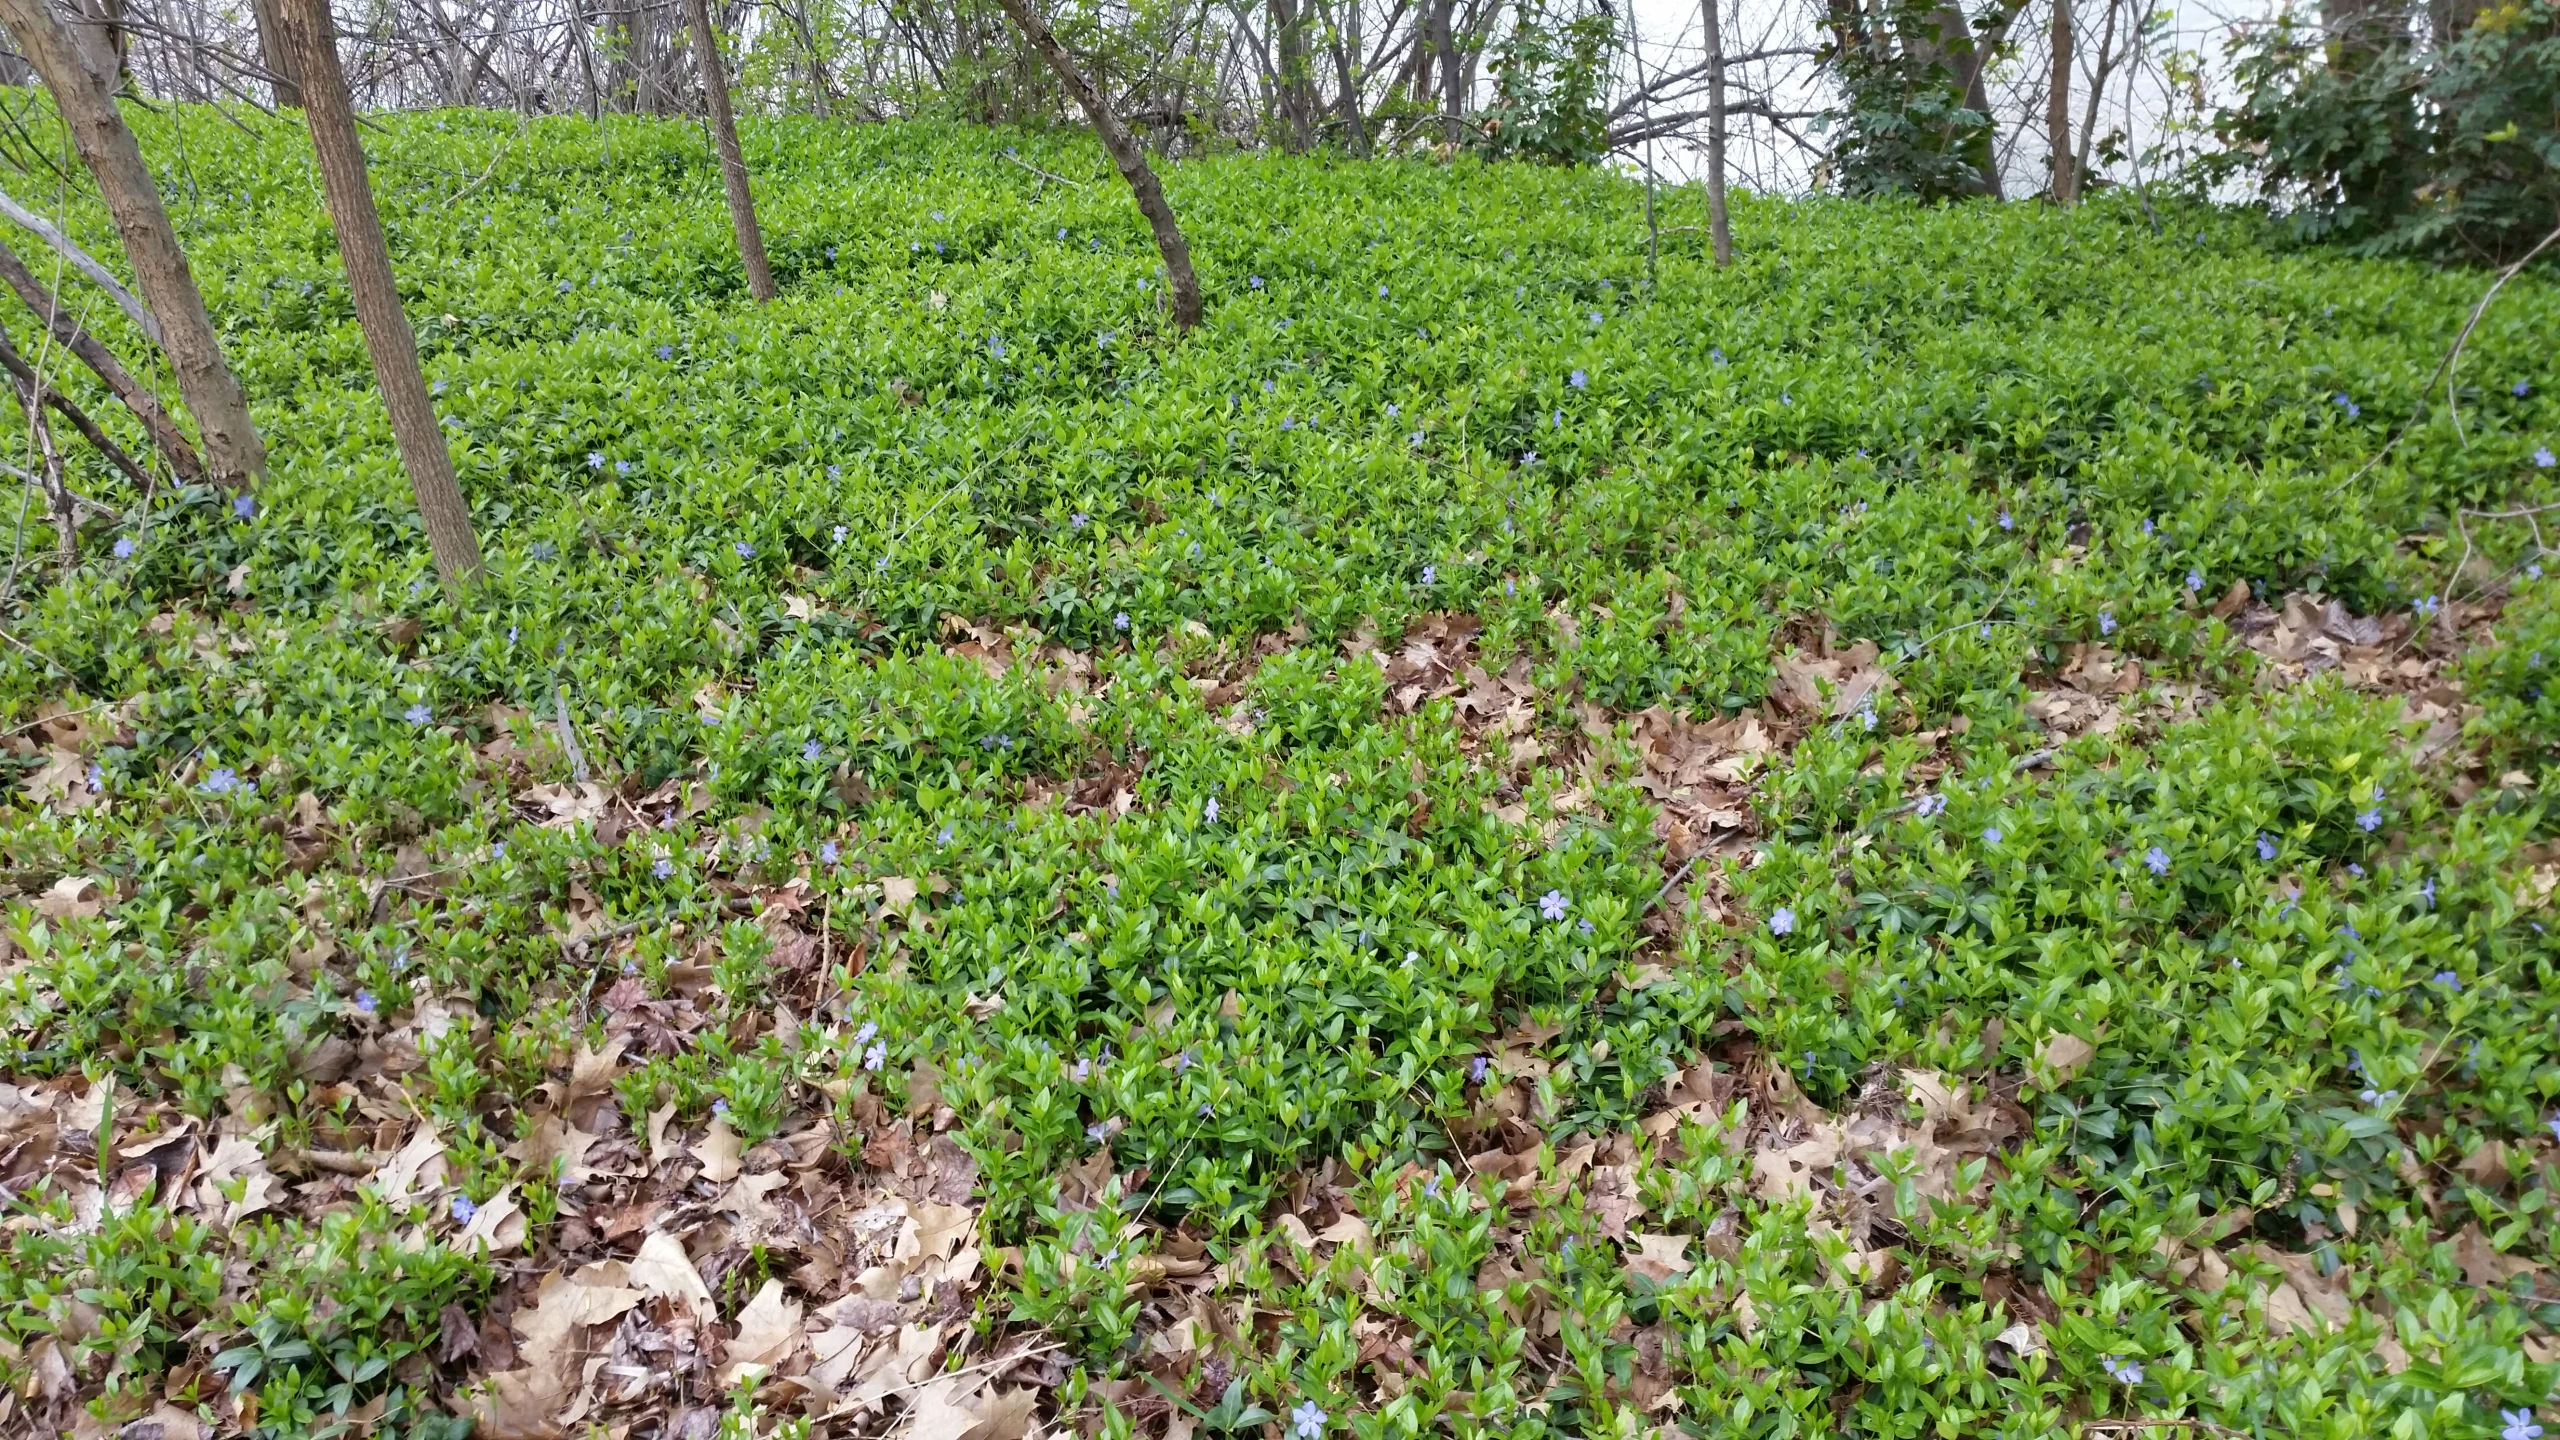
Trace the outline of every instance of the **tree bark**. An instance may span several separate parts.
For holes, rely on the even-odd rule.
[[[46,325],[55,339],[93,371],[142,424],[181,481],[198,482],[204,478],[203,464],[186,435],[153,392],[137,382],[112,352],[86,331],[7,246],[0,244],[0,277]]]
[[[1726,78],[1724,58],[1721,47],[1720,0],[1701,0],[1708,68],[1707,197],[1714,262],[1719,268],[1730,267],[1733,260],[1726,189]]]
[[[688,0],[688,11],[708,114],[713,131],[728,205],[751,295],[760,304],[774,299],[776,289],[753,204],[748,174],[737,137],[718,40],[710,21],[707,0]]]
[[[43,78],[83,160],[96,179],[143,294],[155,316],[184,401],[197,420],[210,477],[227,488],[247,488],[266,468],[266,452],[249,416],[241,387],[226,363],[195,280],[137,144],[115,103],[121,68],[105,28],[62,13],[51,0],[0,0],[0,20]]]
[[[1149,223],[1166,268],[1176,326],[1186,331],[1199,325],[1202,314],[1202,299],[1186,242],[1158,181],[1136,141],[1027,0],[999,0],[1005,11],[1082,107],[1132,191],[1137,204]]]
[[[280,109],[300,109],[303,103],[298,71],[281,38],[276,0],[251,0],[260,53],[260,61],[268,76],[275,106]]]
[[[2051,194],[2056,205],[2068,208],[2076,203],[2079,191],[2071,139],[2070,98],[2075,45],[2070,0],[2053,0],[2051,35],[2051,70],[2047,104],[2047,117],[2051,158]]]
[[[38,449],[38,470],[35,477],[46,498],[48,510],[56,529],[61,562],[66,572],[77,564],[77,516],[64,475],[62,460],[44,416],[45,389],[40,378],[22,362],[8,366],[10,383],[22,407],[30,435]],[[15,359],[14,346],[8,343],[5,332],[0,332],[0,347]]]
[[[459,591],[479,578],[483,562],[468,510],[424,382],[411,329],[401,306],[337,49],[329,0],[278,0],[291,50],[297,59],[305,93],[305,112],[353,301],[399,449],[422,514],[439,575],[449,591]]]

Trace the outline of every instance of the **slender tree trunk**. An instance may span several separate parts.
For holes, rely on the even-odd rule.
[[[149,495],[153,482],[153,476],[135,461],[74,402],[58,388],[44,382],[38,370],[17,351],[4,326],[0,328],[0,368],[5,368],[20,381],[34,388],[42,403],[63,416],[112,464]]]
[[[2068,207],[2076,203],[2078,190],[2071,139],[2070,100],[2075,41],[2070,0],[2053,0],[2051,35],[2051,71],[2047,102],[2052,197],[2057,206]]]
[[[774,299],[776,290],[752,199],[748,173],[737,136],[718,39],[711,25],[707,0],[688,0],[688,9],[708,115],[713,129],[728,205],[751,295],[759,304]]]
[[[1439,0],[1437,19],[1438,32],[1442,50],[1440,79],[1444,90],[1445,140],[1454,146],[1460,138],[1466,87],[1466,71],[1459,54],[1458,26],[1455,21],[1455,0]]]
[[[1136,141],[1027,0],[999,0],[1004,10],[1085,110],[1101,140],[1133,192],[1137,204],[1149,223],[1166,268],[1176,326],[1187,331],[1201,323],[1202,302],[1188,247],[1160,185]]]
[[[1707,196],[1714,262],[1720,268],[1729,267],[1733,261],[1726,190],[1726,71],[1721,47],[1720,0],[1701,0],[1708,68]]]
[[[0,0],[0,20],[44,79],[78,151],[96,179],[143,294],[155,316],[182,395],[199,424],[207,467],[216,483],[244,489],[266,470],[266,456],[237,380],[223,359],[217,336],[155,184],[114,99],[121,75],[117,55],[104,28],[65,16],[51,0]]]
[[[299,109],[303,104],[297,69],[281,41],[276,13],[277,0],[251,0],[259,44],[261,65],[268,75],[275,105],[281,109]]]
[[[2075,192],[2085,188],[2094,133],[2102,100],[2111,71],[2117,60],[2113,47],[2119,8],[2118,0],[2106,0],[2105,20],[2093,80],[2085,100],[2080,128],[2077,134],[2073,168]]]
[[[203,465],[185,434],[152,391],[138,383],[112,352],[87,332],[8,247],[0,244],[0,277],[46,325],[55,339],[93,371],[141,422],[180,480],[194,483],[204,478]]]
[[[422,514],[439,575],[449,591],[459,591],[478,579],[483,563],[469,513],[423,379],[412,331],[401,306],[337,50],[329,0],[279,0],[291,49],[299,62],[305,94],[305,110],[350,291],[396,440]]]

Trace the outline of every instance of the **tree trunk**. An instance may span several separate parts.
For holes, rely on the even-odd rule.
[[[1440,0],[1437,18],[1438,32],[1442,50],[1440,79],[1444,90],[1445,140],[1454,146],[1460,138],[1466,88],[1466,68],[1460,60],[1458,30],[1455,20],[1455,0]]]
[[[713,131],[728,205],[751,295],[760,304],[774,299],[776,290],[753,204],[748,175],[737,136],[719,44],[710,21],[707,0],[688,0],[688,10],[708,114]]]
[[[228,367],[196,283],[134,137],[114,101],[121,69],[104,28],[62,15],[51,0],[0,0],[0,20],[43,78],[83,160],[96,179],[143,294],[155,316],[182,395],[201,428],[204,456],[213,479],[227,488],[246,488],[266,469],[266,456],[237,380]]]
[[[1201,323],[1202,302],[1188,247],[1160,185],[1136,141],[1027,0],[1000,0],[1002,7],[1087,113],[1102,143],[1113,158],[1148,221],[1165,264],[1177,328],[1188,331]]]
[[[267,72],[275,106],[280,109],[299,109],[303,103],[298,71],[282,40],[276,0],[251,0],[259,46],[261,67]]]
[[[1729,267],[1733,261],[1726,190],[1726,71],[1721,47],[1720,0],[1701,0],[1708,69],[1707,196],[1714,263],[1720,268]]]
[[[2106,0],[2105,22],[2101,35],[2101,44],[2091,86],[2085,99],[2080,128],[2077,135],[2073,169],[2075,192],[2084,190],[2099,112],[2111,71],[2117,60],[2113,47],[2119,7],[2118,0]]]
[[[2075,154],[2071,144],[2070,97],[2074,51],[2071,0],[2053,0],[2051,35],[2051,70],[2047,109],[2052,171],[2051,192],[2055,204],[2066,208],[2076,203],[2079,188],[2074,164]]]
[[[180,480],[196,483],[204,478],[203,465],[183,431],[151,390],[139,384],[106,347],[83,329],[8,247],[0,244],[0,277],[46,325],[56,340],[91,369],[141,422]]]
[[[1340,92],[1337,108],[1344,123],[1351,153],[1365,158],[1369,153],[1359,67],[1362,41],[1359,0],[1346,0],[1347,26],[1336,28],[1330,40]]]
[[[399,449],[421,511],[439,574],[449,591],[458,591],[479,579],[482,559],[468,510],[422,376],[412,330],[402,310],[338,54],[329,0],[279,0],[290,49],[298,60],[306,101],[305,112],[352,298]]]

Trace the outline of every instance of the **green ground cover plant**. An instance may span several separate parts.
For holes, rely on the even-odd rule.
[[[676,123],[389,116],[369,136],[387,229],[490,574],[460,599],[436,586],[295,130],[182,109],[137,118],[276,461],[254,497],[75,477],[99,506],[78,571],[18,582],[0,672],[16,784],[0,832],[11,897],[0,999],[1,1405],[30,1433],[735,1434],[1483,1437],[2225,1433],[2532,1438],[2560,1380],[2560,1014],[2552,999],[2552,606],[2532,525],[2465,515],[2551,499],[2553,289],[2512,282],[2463,356],[2460,422],[2420,402],[2478,290],[2472,277],[2272,248],[2261,221],[2101,195],[2076,211],[1736,198],[1741,264],[1706,261],[1700,196],[1668,191],[1650,276],[1641,195],[1615,177],[1549,166],[1233,157],[1168,170],[1209,298],[1207,324],[1176,342],[1147,235],[1089,146],[1040,133],[778,121],[747,132],[782,298],[747,302],[701,136]]]

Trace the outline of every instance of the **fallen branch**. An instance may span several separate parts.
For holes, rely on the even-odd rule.
[[[19,385],[33,388],[43,403],[61,413],[87,440],[148,494],[153,482],[152,476],[116,444],[78,405],[56,388],[43,383],[33,368],[16,348],[4,327],[0,327],[0,367],[5,367]]]
[[[50,223],[4,193],[0,191],[0,214],[43,240],[74,267],[103,289],[155,346],[165,344],[161,326],[150,310],[118,281],[114,275]]]
[[[0,276],[43,321],[54,338],[86,365],[140,421],[181,480],[196,483],[204,478],[204,467],[190,441],[155,393],[139,383],[110,350],[82,327],[8,246],[0,243]]]

